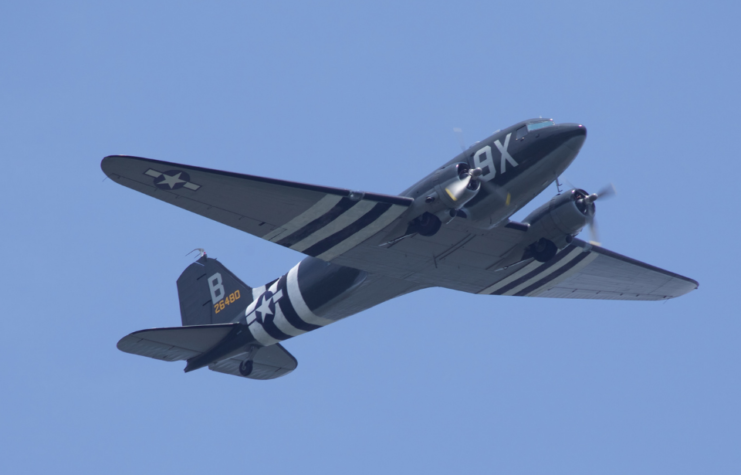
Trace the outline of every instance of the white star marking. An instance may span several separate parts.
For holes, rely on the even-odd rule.
[[[256,310],[262,314],[263,318],[268,315],[272,315],[274,313],[270,310],[269,306],[272,300],[272,296],[271,298],[268,298],[264,299],[260,307]]]
[[[163,177],[163,181],[162,181],[156,184],[160,185],[164,184],[169,185],[169,186],[172,190],[176,184],[185,182],[185,180],[181,180],[179,177],[181,176],[182,172],[177,173],[177,175],[171,176],[164,174],[160,175]]]

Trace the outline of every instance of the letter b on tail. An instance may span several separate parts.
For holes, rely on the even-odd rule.
[[[208,281],[210,292],[212,302],[218,302],[224,298],[225,294],[224,292],[223,281],[221,274],[217,272],[208,278]]]
[[[225,323],[233,321],[240,316],[252,301],[252,289],[239,279],[217,260],[204,256],[184,270],[177,282],[182,322],[183,326]]]

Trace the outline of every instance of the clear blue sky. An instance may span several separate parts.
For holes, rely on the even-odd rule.
[[[295,473],[640,474],[741,473],[741,416],[738,209],[741,12],[735,2],[446,2],[28,2],[0,4],[0,144],[3,260],[0,331],[0,471],[7,473]],[[620,196],[599,206],[602,241],[607,248],[697,279],[701,289],[666,303],[582,301],[484,297],[434,288],[403,297],[285,344],[300,362],[293,375],[271,382],[248,381],[203,370],[183,375],[181,363],[164,363],[119,352],[114,344],[129,331],[180,324],[175,278],[193,260],[184,254],[203,246],[249,284],[260,285],[286,272],[302,256],[103,180],[99,164],[105,155],[121,153],[304,182],[396,194],[458,153],[453,127],[462,127],[468,144],[517,121],[540,116],[587,125],[588,141],[564,177],[589,191],[614,181]],[[527,209],[551,198],[553,186]]]

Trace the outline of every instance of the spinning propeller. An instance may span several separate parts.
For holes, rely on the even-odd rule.
[[[459,175],[462,177],[461,181],[448,186],[446,190],[450,196],[454,201],[458,201],[470,184],[475,183],[476,185],[469,189],[478,192],[478,185],[487,190],[490,194],[498,196],[508,207],[511,201],[511,195],[495,185],[492,182],[481,179],[482,173],[481,167],[468,170],[466,173]],[[461,128],[456,127],[453,130],[457,138],[462,151],[465,152],[467,149]]]
[[[503,200],[508,207],[511,200],[511,195],[495,185],[490,181],[486,181],[482,179],[482,168],[474,168],[468,170],[460,175],[461,179],[447,187],[446,191],[454,201],[458,201],[463,195],[467,189],[477,192],[480,186],[486,189],[489,193],[497,196]]]
[[[475,192],[481,182],[480,178],[482,174],[481,168],[474,168],[467,170],[459,176],[460,180],[449,185],[446,189],[446,191],[454,201],[458,201],[463,195],[467,188]]]
[[[613,184],[608,184],[596,193],[589,194],[583,200],[586,207],[586,214],[588,219],[587,224],[589,225],[590,235],[590,242],[598,245],[600,244],[598,230],[595,213],[596,213],[596,207],[594,206],[594,202],[601,198],[604,199],[616,195],[616,190]]]
[[[456,128],[452,129],[456,135],[457,138],[462,151],[463,151],[464,153],[467,148],[465,144],[465,141],[463,137],[463,132],[461,128]]]

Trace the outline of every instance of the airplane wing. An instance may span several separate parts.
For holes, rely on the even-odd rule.
[[[234,322],[225,324],[201,325],[179,327],[159,328],[137,331],[126,336],[118,342],[117,347],[122,351],[165,361],[188,360],[207,352],[220,342],[239,324]],[[253,370],[246,378],[262,380],[274,379],[289,373],[297,367],[297,360],[279,344],[260,348],[253,357]],[[210,364],[208,369],[228,374],[243,377],[239,371],[239,365],[246,357],[246,353],[239,353]]]
[[[550,261],[542,263],[533,260],[521,264],[501,279],[478,292],[482,294],[560,298],[622,300],[663,300],[680,296],[698,288],[699,284],[693,280],[588,243],[575,238],[572,244],[563,249]]]
[[[411,198],[392,196],[298,183],[129,156],[110,156],[103,159],[101,167],[108,177],[122,185],[256,236],[312,256],[329,261],[346,252],[386,228],[401,216],[413,202]]]
[[[370,240],[332,261],[338,264],[382,273],[391,277],[414,282],[427,287],[438,286],[478,294],[529,296],[561,298],[635,300],[661,300],[680,296],[699,287],[696,281],[576,239],[546,264],[530,259],[520,261],[525,246],[534,241],[527,233],[527,227],[513,223],[484,230],[472,227],[464,220],[453,221],[431,237],[416,236],[389,247],[379,247]]]
[[[533,241],[525,226],[511,223],[489,229],[478,228],[458,217],[433,236],[418,235],[387,245],[391,229],[404,229],[405,212],[413,202],[411,198],[358,192],[214,170],[136,157],[111,156],[103,159],[101,167],[109,177],[120,184],[275,243],[333,263],[419,284],[420,288],[437,286],[473,293],[545,297],[656,300],[677,297],[698,287],[695,281],[595,246],[576,240],[546,264],[530,260],[517,262],[525,246]]]

